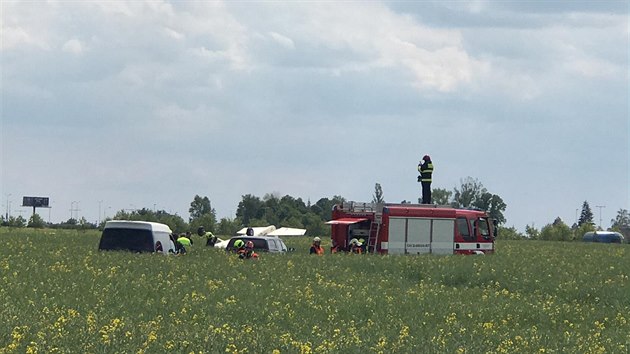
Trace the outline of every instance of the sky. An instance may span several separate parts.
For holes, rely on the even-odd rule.
[[[381,184],[386,203],[420,198],[417,165],[422,156],[429,153],[434,162],[433,188],[454,189],[469,175],[506,202],[506,224],[522,232],[527,224],[539,229],[559,217],[571,226],[586,200],[605,229],[620,209],[630,209],[629,14],[628,1],[84,1],[1,1],[0,211],[29,218],[33,209],[21,206],[23,196],[49,197],[51,209],[36,209],[44,220],[57,223],[78,216],[95,223],[120,211],[147,208],[176,213],[186,219],[194,195],[208,196],[219,217],[233,217],[243,195],[289,195],[311,202],[339,195],[349,200],[371,202],[376,182]]]

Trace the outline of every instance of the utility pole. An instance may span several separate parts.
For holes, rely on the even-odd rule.
[[[6,194],[6,217],[5,221],[8,222],[9,218],[9,198],[12,194],[10,193],[8,194]]]
[[[101,218],[101,208],[103,200],[99,200],[98,202],[99,208],[98,217],[98,221],[97,226],[100,226]]]
[[[79,206],[79,201],[73,201],[71,202],[70,213],[70,218],[75,220],[78,221],[78,211],[80,211]],[[75,205],[76,202],[76,207]]]
[[[601,224],[602,222],[602,208],[604,208],[607,206],[603,205],[596,205],[596,208],[599,208],[599,215],[600,213],[599,222],[599,226],[601,230],[602,228]]]

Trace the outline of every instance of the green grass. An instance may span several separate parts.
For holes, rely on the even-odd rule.
[[[352,353],[389,352],[505,352],[617,353],[630,351],[630,245],[615,245],[521,241],[498,242],[495,256],[390,256],[327,254],[322,257],[308,255],[309,238],[286,238],[287,245],[297,250],[289,255],[262,254],[261,260],[239,260],[236,256],[204,247],[200,238],[185,257],[96,251],[100,234],[94,231],[33,230],[0,228],[1,251],[0,266],[0,353],[41,353],[234,352],[335,352]]]

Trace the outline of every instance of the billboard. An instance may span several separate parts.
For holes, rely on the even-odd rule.
[[[43,207],[49,207],[49,197],[34,197],[24,196],[22,206]]]

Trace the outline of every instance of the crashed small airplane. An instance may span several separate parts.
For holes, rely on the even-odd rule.
[[[271,225],[263,227],[252,227],[253,231],[253,236],[270,236],[283,237],[300,236],[304,236],[307,230],[306,229],[294,228],[283,227],[276,229],[275,225]],[[214,248],[226,248],[230,240],[231,239],[221,240],[215,244]],[[247,234],[247,226],[238,231],[236,236],[241,236]]]
[[[271,225],[264,227],[252,227],[253,231],[254,231],[253,236],[304,236],[307,230],[306,229],[294,228],[283,227],[276,229],[275,225]],[[247,226],[238,231],[236,235],[245,235],[247,232]]]

